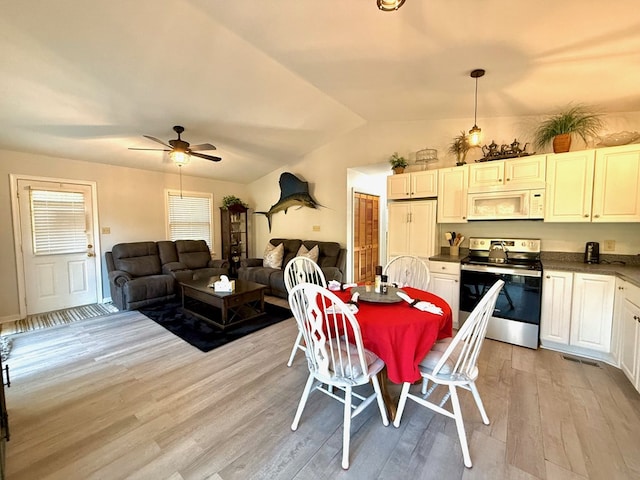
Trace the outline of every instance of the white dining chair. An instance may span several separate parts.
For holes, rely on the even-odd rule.
[[[430,281],[430,274],[429,269],[425,262],[417,257],[409,255],[400,255],[391,259],[383,269],[383,275],[386,275],[388,283],[395,284],[401,288],[407,286],[427,291]]]
[[[477,360],[485,337],[488,322],[494,310],[499,293],[505,282],[499,279],[483,297],[454,337],[437,341],[433,348],[420,363],[420,373],[423,378],[421,395],[410,393],[411,383],[404,383],[402,388],[394,423],[394,427],[399,427],[407,399],[411,399],[421,405],[455,420],[465,466],[471,469],[472,465],[457,389],[458,387],[471,391],[484,424],[490,423],[475,383],[478,376]],[[439,385],[448,387],[448,391],[437,404],[427,400]],[[451,399],[451,411],[443,407]],[[434,384],[427,390],[429,380]]]
[[[312,283],[327,288],[326,280],[322,271],[318,264],[308,257],[298,256],[290,260],[285,267],[284,274],[284,283],[288,294],[294,286],[301,283]],[[302,332],[299,330],[287,364],[289,368],[292,364],[295,356],[298,350],[305,351],[305,346],[303,341]]]
[[[312,390],[319,391],[344,404],[343,425],[343,444],[342,467],[347,470],[349,466],[350,430],[351,421],[376,399],[384,426],[389,424],[377,374],[384,368],[385,364],[378,356],[364,348],[359,324],[351,310],[334,293],[323,287],[308,283],[295,285],[289,294],[289,303],[307,346],[305,351],[309,373],[291,428],[297,430],[301,416]],[[374,392],[367,395],[355,392],[353,388],[367,384],[371,381]]]

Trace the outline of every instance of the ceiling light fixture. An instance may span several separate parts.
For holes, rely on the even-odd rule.
[[[182,166],[188,164],[190,160],[190,156],[187,152],[177,149],[173,149],[169,154],[170,159],[178,166]]]
[[[190,161],[190,157],[189,153],[179,149],[173,149],[169,154],[169,158],[179,167],[180,189],[180,198],[183,198],[182,191],[183,190],[182,185],[182,176],[181,167],[189,163]]]
[[[470,72],[470,77],[475,79],[475,91],[474,114],[474,123],[473,127],[469,131],[469,144],[473,146],[477,146],[480,142],[480,138],[481,130],[477,125],[477,100],[478,78],[482,77],[485,73],[485,69],[476,69]]]
[[[405,0],[377,0],[377,5],[380,10],[385,11],[394,11],[399,9],[405,2]]]

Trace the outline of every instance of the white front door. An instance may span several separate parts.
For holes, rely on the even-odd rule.
[[[90,185],[51,182],[20,179],[17,184],[19,204],[26,305],[27,314],[33,314],[93,303],[97,302],[96,260],[93,237],[93,206],[92,189]]]

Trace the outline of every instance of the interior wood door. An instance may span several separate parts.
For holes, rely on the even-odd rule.
[[[375,273],[375,266],[380,264],[379,255],[379,197],[375,195],[366,194],[354,192],[353,206],[354,210],[353,215],[354,223],[353,227],[354,237],[353,245],[354,247],[353,262],[353,282],[360,282],[374,281]]]

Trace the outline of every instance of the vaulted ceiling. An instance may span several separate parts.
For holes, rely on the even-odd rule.
[[[190,174],[248,183],[369,122],[473,119],[474,82],[468,75],[473,68],[485,68],[488,74],[479,80],[479,118],[546,114],[570,102],[589,103],[606,112],[640,112],[640,17],[636,0],[540,0],[533,2],[490,0],[408,0],[398,12],[379,12],[373,0],[280,0],[262,3],[255,0],[172,0],[48,1],[2,1],[0,28],[0,148],[156,170],[174,170],[164,152],[132,151],[128,147],[149,148],[162,147],[142,137],[143,133],[165,140],[176,138],[172,125],[184,125],[183,139],[195,144],[208,142],[217,145],[221,163],[192,159]]]

